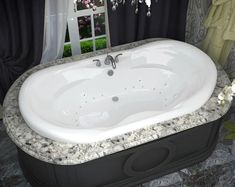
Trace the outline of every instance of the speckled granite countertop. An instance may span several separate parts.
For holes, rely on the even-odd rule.
[[[51,163],[62,165],[69,165],[80,164],[95,159],[136,146],[164,137],[210,122],[218,119],[224,115],[230,108],[230,103],[227,103],[224,107],[217,105],[217,96],[224,86],[230,84],[227,74],[222,69],[218,67],[218,73],[217,84],[213,94],[206,104],[196,111],[192,113],[144,128],[109,139],[95,143],[87,144],[68,144],[57,142],[41,136],[29,128],[20,114],[18,103],[18,96],[20,88],[25,79],[31,74],[41,69],[51,66],[59,64],[71,62],[106,53],[109,50],[101,50],[101,51],[73,57],[57,60],[47,64],[42,64],[30,70],[21,76],[11,87],[5,99],[3,107],[4,108],[3,119],[8,134],[12,140],[17,146],[30,155],[40,160]],[[113,48],[112,51],[124,50],[142,45],[148,42],[154,41],[157,39],[150,39],[143,41],[137,42]]]

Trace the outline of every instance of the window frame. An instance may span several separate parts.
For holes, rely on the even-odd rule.
[[[96,10],[88,9],[74,11],[74,5],[73,0],[69,0],[69,8],[67,21],[70,40],[70,42],[66,42],[64,45],[71,44],[72,56],[82,54],[81,47],[81,42],[87,41],[91,41],[92,39],[93,48],[93,52],[96,51],[96,39],[102,38],[106,37],[106,45],[108,49],[110,46],[109,27],[108,20],[107,3],[108,2],[104,1],[104,6],[96,7]],[[91,37],[82,39],[80,39],[79,27],[78,22],[78,17],[82,17],[84,16],[90,16],[91,18]],[[103,35],[95,36],[95,30],[94,15],[97,14],[102,14],[100,13],[104,13],[105,17],[105,34]]]

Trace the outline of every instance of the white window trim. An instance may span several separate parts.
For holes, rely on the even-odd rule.
[[[70,42],[64,43],[67,44],[71,44],[72,55],[76,55],[81,54],[81,47],[80,43],[84,41],[87,41],[92,40],[93,44],[93,51],[96,51],[96,46],[95,41],[96,39],[106,37],[106,44],[109,49],[110,45],[109,30],[108,20],[107,5],[105,0],[105,5],[100,7],[97,7],[95,11],[94,11],[91,9],[86,9],[82,10],[74,11],[74,7],[73,0],[69,0],[69,10],[67,22],[68,22],[68,27],[70,39]],[[92,36],[88,38],[82,39],[80,39],[79,28],[77,20],[78,17],[82,17],[85,16],[91,16],[91,24]],[[98,14],[100,13],[104,13],[105,15],[105,26],[106,32],[104,35],[96,36],[95,35],[94,15],[94,14]]]

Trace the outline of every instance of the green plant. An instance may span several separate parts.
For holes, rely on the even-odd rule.
[[[63,59],[64,57],[68,57],[72,56],[71,44],[68,44],[64,45]]]
[[[92,40],[88,40],[90,41],[85,41],[81,42],[81,52],[84,53],[92,52],[93,50],[93,44]]]
[[[81,52],[84,53],[92,52],[93,50],[93,41],[91,40],[87,41],[85,41],[81,42]],[[106,48],[107,44],[106,46],[106,38],[98,38],[100,39],[96,39],[95,42],[96,46],[96,50],[98,50]]]
[[[228,131],[228,133],[225,137],[226,140],[235,140],[235,122],[231,121],[227,121],[225,122],[224,123],[225,130],[226,128]]]
[[[81,52],[84,53],[92,52],[93,50],[93,41],[91,40],[87,41],[85,41],[81,42]],[[100,39],[96,39],[95,42],[96,46],[96,50],[98,50],[103,49],[107,47],[106,42],[106,38],[98,38]],[[64,46],[64,50],[63,57],[68,57],[72,56],[71,44],[65,44]]]
[[[101,14],[94,14],[94,19],[95,29],[94,27],[95,31],[95,36],[97,36],[104,35],[105,33],[105,14],[103,13],[99,13]]]
[[[103,49],[107,47],[106,42],[106,38],[100,38],[96,40],[96,50],[98,50]]]
[[[78,18],[79,29],[80,39],[82,39],[92,37],[91,19],[91,16],[83,16]]]

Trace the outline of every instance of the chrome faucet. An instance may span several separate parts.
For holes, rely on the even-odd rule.
[[[116,63],[120,62],[119,61],[118,57],[123,54],[120,54],[122,53],[118,54],[114,57],[110,55],[106,55],[108,56],[105,58],[104,64],[106,65],[110,65],[111,64],[113,69],[116,69]],[[96,66],[99,67],[101,66],[101,61],[98,59],[94,59],[93,62],[96,62]]]
[[[116,70],[116,62],[114,58],[110,55],[106,55],[108,56],[106,57],[104,63],[105,65],[109,65],[111,62],[111,64],[114,70],[115,68]]]
[[[101,66],[101,61],[98,59],[94,59],[93,62],[96,62],[96,66],[99,67]]]
[[[107,56],[104,62],[105,65],[109,65],[111,62],[111,64],[114,70],[115,68],[116,70],[116,63],[120,62],[119,61],[118,57],[123,54],[119,54],[117,55],[113,58],[111,55],[107,55]]]
[[[121,52],[119,55],[118,53],[115,57],[115,62],[118,63],[119,62],[119,58],[117,58],[123,54]]]

